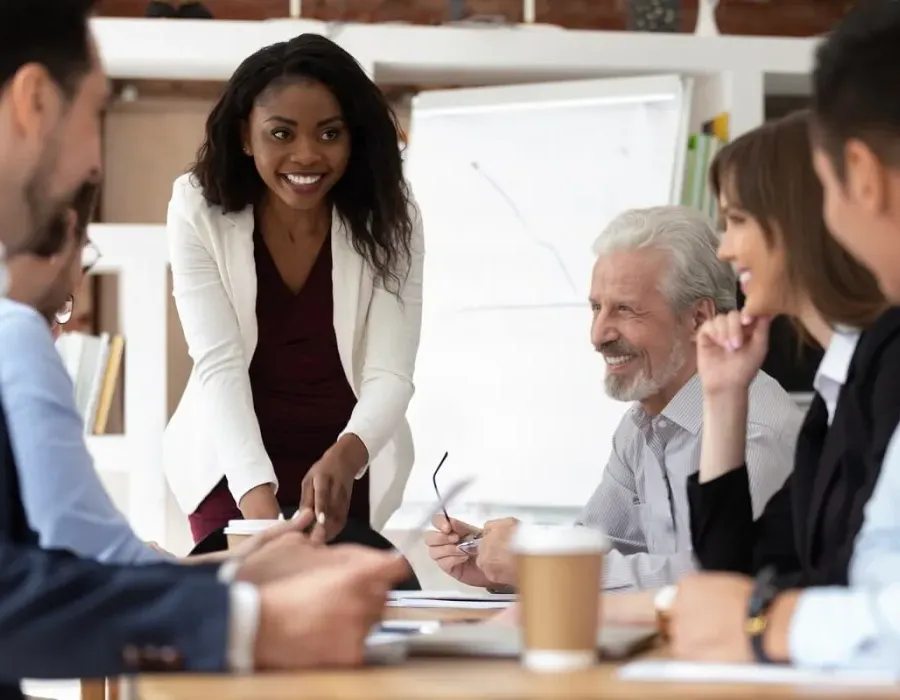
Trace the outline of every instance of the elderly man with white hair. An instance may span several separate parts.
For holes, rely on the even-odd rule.
[[[736,280],[732,268],[717,259],[718,236],[708,218],[694,210],[673,205],[626,211],[611,222],[596,242],[590,301],[593,312],[590,340],[606,364],[605,392],[616,400],[634,402],[615,432],[608,461],[599,484],[579,519],[579,524],[604,530],[613,545],[605,566],[603,588],[608,591],[632,591],[662,587],[694,569],[686,481],[698,469],[700,459],[703,397],[696,365],[695,336],[705,320],[736,308]],[[749,391],[747,458],[754,512],[758,516],[773,493],[782,485],[791,469],[796,438],[802,421],[801,411],[775,380],[760,371]],[[444,571],[465,584],[493,589],[515,585],[515,568],[507,546],[517,520],[509,518],[487,522],[482,530],[441,516],[435,522],[436,531],[425,535],[430,553]],[[483,535],[476,555],[468,556],[456,549],[460,539],[471,534]]]

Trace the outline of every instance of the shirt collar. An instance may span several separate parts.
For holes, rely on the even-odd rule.
[[[845,327],[841,327],[836,329],[819,365],[812,385],[817,392],[822,393],[822,388],[830,382],[841,386],[846,382],[849,369],[860,335],[859,331]]]
[[[702,425],[702,385],[698,374],[694,373],[664,408],[660,415],[695,435],[699,433]],[[652,421],[653,417],[648,414],[638,402],[633,407],[631,412],[633,420],[638,427],[643,427]]]

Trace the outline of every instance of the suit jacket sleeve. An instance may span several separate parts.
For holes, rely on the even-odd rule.
[[[193,371],[203,394],[200,401],[201,409],[212,414],[206,424],[218,426],[217,447],[230,490],[237,504],[248,491],[260,485],[270,483],[278,487],[275,471],[263,443],[254,407],[246,357],[236,314],[222,283],[222,273],[207,246],[212,244],[201,235],[200,227],[208,225],[201,214],[207,206],[201,194],[186,176],[175,181],[167,217],[167,232],[173,280],[173,295],[194,367]]]
[[[799,567],[794,538],[791,501],[792,477],[790,476],[768,502],[759,518],[754,523],[748,472],[746,466],[742,466],[700,485],[698,473],[689,477],[688,482],[692,543],[695,555],[703,569],[736,572],[751,575],[764,565],[773,563],[779,571],[796,571]]]
[[[216,672],[226,669],[228,630],[228,588],[217,580],[215,568],[158,564],[138,566],[112,566],[81,559],[60,550],[42,550],[34,546],[13,544],[4,538],[0,545],[0,675],[13,682],[23,677],[42,678],[102,677],[140,670],[140,655],[151,650],[173,649],[178,655],[181,669],[198,672]]]
[[[401,283],[397,295],[376,282],[368,315],[363,368],[357,404],[343,433],[354,433],[364,443],[371,459],[382,449],[394,434],[406,411],[414,391],[413,376],[420,339],[424,257],[424,233],[421,215],[415,201],[410,197],[410,214],[413,224],[410,246],[410,264],[407,274],[401,276]]]
[[[884,572],[887,560],[895,556],[898,532],[894,528],[883,529],[880,519],[866,517],[866,508],[880,479],[887,450],[895,433],[900,415],[900,373],[896,364],[900,355],[900,334],[882,349],[872,381],[865,389],[870,395],[867,420],[871,420],[871,433],[864,454],[865,484],[855,495],[849,514],[846,536],[840,547],[838,555],[832,560],[830,569],[812,572],[805,585],[824,585],[823,582],[846,584],[850,578],[855,585],[861,582],[872,584],[880,582],[879,572]],[[859,436],[846,436],[847,440],[859,439]],[[888,583],[893,582],[893,578],[888,576]],[[860,396],[859,400],[865,400],[867,396]]]

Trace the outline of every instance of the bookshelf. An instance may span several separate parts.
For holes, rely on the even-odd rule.
[[[86,438],[100,476],[114,475],[127,477],[127,503],[124,510],[135,529],[142,538],[165,542],[167,533],[166,511],[167,491],[162,469],[162,436],[167,417],[166,362],[166,317],[168,254],[164,225],[144,225],[91,224],[88,234],[104,254],[93,273],[114,273],[119,276],[118,293],[119,327],[125,339],[124,382],[124,432],[119,435],[91,435]]]
[[[541,25],[498,27],[423,26],[396,24],[341,24],[337,29],[330,23],[308,20],[228,21],[224,20],[164,22],[142,19],[98,18],[92,22],[108,70],[114,78],[183,80],[226,80],[242,59],[262,46],[310,31],[330,36],[355,56],[380,85],[440,84],[466,86],[671,73],[687,74],[697,79],[693,128],[723,111],[731,112],[731,137],[763,123],[766,97],[774,95],[802,95],[809,92],[808,78],[817,38],[728,36],[702,37],[686,34],[570,30]]]

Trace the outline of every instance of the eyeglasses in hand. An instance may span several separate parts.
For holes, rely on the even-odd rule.
[[[448,452],[445,451],[439,463],[433,473],[432,480],[434,490],[439,502],[441,502],[441,508],[448,525],[450,524],[450,518],[444,505],[440,491],[437,484],[437,476],[448,457]]]
[[[89,239],[82,250],[82,274],[86,275],[93,269],[101,257],[100,249]],[[69,295],[62,308],[57,311],[55,315],[55,320],[58,325],[64,325],[71,321],[74,309],[74,295]]]

